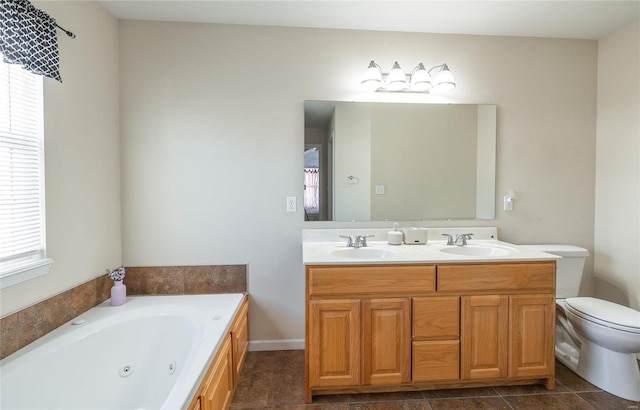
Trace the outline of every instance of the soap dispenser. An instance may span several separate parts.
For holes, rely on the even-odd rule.
[[[398,229],[399,224],[394,222],[393,230],[388,232],[387,236],[388,242],[388,244],[393,245],[401,245],[403,241],[403,233],[400,231]]]

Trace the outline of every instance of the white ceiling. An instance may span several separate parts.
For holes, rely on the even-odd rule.
[[[194,1],[178,0],[100,0],[101,4],[115,16],[122,19],[219,23],[234,24],[323,28],[464,34],[589,39],[597,39],[640,18],[640,0],[624,1],[527,1],[523,0],[497,1],[330,1],[323,0],[305,1],[235,0],[231,1],[207,0]]]

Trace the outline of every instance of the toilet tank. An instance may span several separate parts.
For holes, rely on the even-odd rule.
[[[565,298],[578,296],[586,258],[589,254],[587,249],[581,248],[576,246],[568,245],[541,244],[539,245],[521,245],[528,248],[562,257],[562,259],[556,261],[557,266],[556,271],[556,298]]]

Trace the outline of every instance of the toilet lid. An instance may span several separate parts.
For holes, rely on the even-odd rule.
[[[573,298],[567,298],[565,301],[566,305],[576,314],[588,320],[610,327],[630,332],[640,333],[640,312],[630,308],[611,302],[599,299],[588,297],[577,297]]]

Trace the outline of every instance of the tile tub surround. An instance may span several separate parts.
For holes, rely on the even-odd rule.
[[[208,265],[204,266],[176,266],[154,267],[126,267],[127,275],[124,282],[127,286],[127,293],[133,295],[178,294],[234,293],[246,292],[247,288],[246,275],[246,265]]]
[[[106,300],[110,297],[110,289],[113,283],[107,276],[103,275],[43,301],[0,319],[0,359],[4,358],[29,344],[72,319]]]
[[[110,298],[110,291],[113,281],[105,274],[62,293],[0,319],[0,360],[29,344],[79,315]],[[217,293],[239,293],[246,292],[246,265],[211,265],[207,266],[143,267],[127,267],[125,281],[128,295],[196,294]]]
[[[418,391],[390,393],[348,394],[329,396],[314,396],[313,404],[305,404],[304,367],[304,350],[290,350],[285,351],[249,352],[231,406],[232,410],[282,409],[293,410],[301,409],[320,410],[347,410],[366,409],[370,410],[419,409],[429,410],[450,409],[454,410],[493,409],[518,410],[575,409],[594,410],[627,410],[638,409],[638,403],[618,398],[586,382],[556,360],[556,389],[550,391],[539,385],[473,388],[465,389]]]

